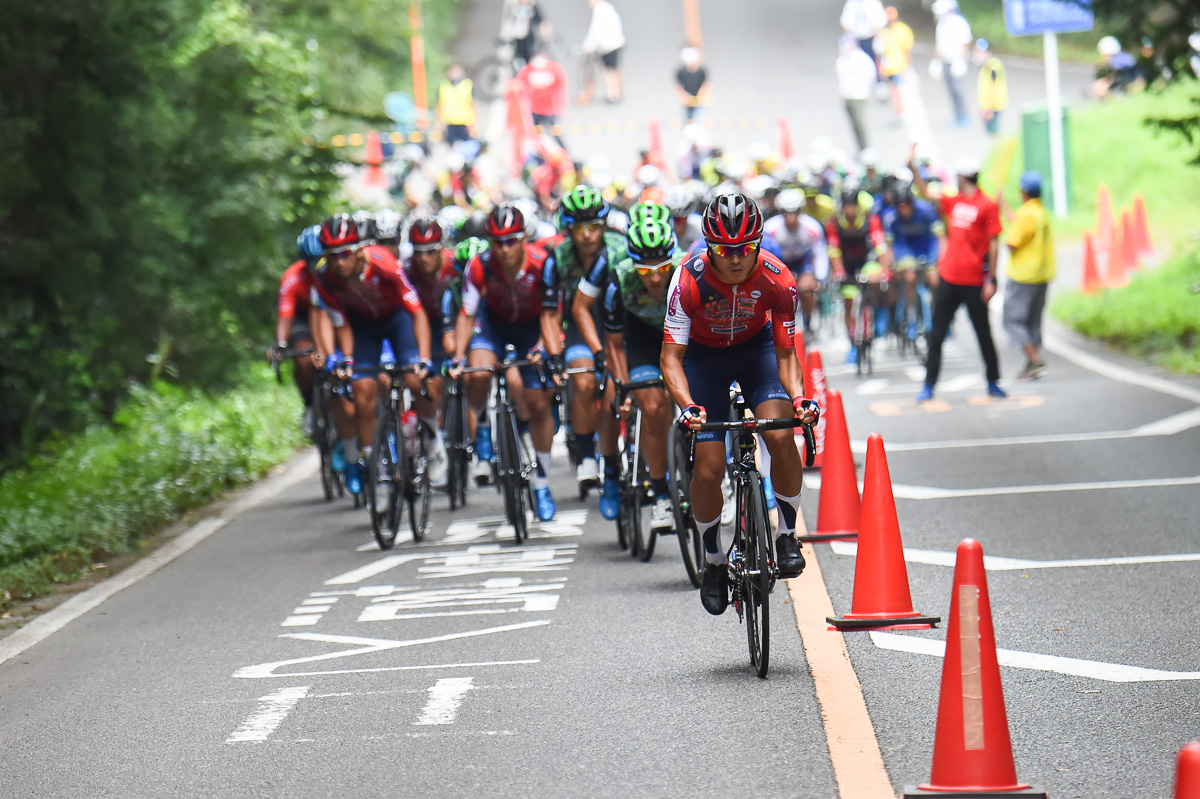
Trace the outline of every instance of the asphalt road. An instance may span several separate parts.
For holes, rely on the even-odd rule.
[[[456,515],[438,498],[428,543],[375,552],[364,512],[322,501],[310,458],[289,467],[301,480],[251,507],[182,556],[0,666],[0,795],[26,797],[299,796],[838,796],[814,682],[786,592],[774,593],[772,673],[761,681],[749,671],[743,630],[733,614],[709,618],[688,586],[673,538],[663,539],[652,564],[630,561],[591,501],[577,502],[564,468],[551,476],[561,515],[520,549],[506,543],[497,494],[477,491]],[[846,343],[835,335],[819,340],[831,386],[843,392],[850,433],[857,445],[875,430],[886,440],[905,546],[945,554],[967,535],[981,540],[988,555],[1060,564],[1034,563],[988,573],[997,641],[1002,649],[1071,660],[1023,657],[1002,670],[1018,774],[1058,797],[1167,797],[1175,750],[1200,734],[1197,695],[1196,589],[1200,561],[1111,564],[1104,559],[1200,553],[1200,490],[1168,481],[1200,475],[1199,385],[1178,381],[1159,391],[1150,371],[1058,334],[1043,381],[1017,385],[1018,355],[1000,343],[1009,402],[982,399],[981,367],[969,326],[960,323],[949,347],[935,412],[917,407],[914,364],[884,350],[871,377],[858,379],[843,365]],[[730,147],[775,134],[735,128],[738,117],[789,115],[799,145],[822,133],[844,146],[848,133],[832,79],[836,4],[768,2],[729,5],[700,0],[716,95],[712,119],[734,119],[734,129],[716,132]],[[944,638],[937,630],[876,639],[862,632],[845,635],[891,784],[897,789],[929,777],[941,659],[894,649],[915,640]],[[568,124],[671,116],[669,82],[683,25],[675,3],[619,3],[630,35],[625,103],[571,111]],[[946,616],[952,570],[928,554],[910,553],[909,576],[916,608]],[[947,112],[942,87],[925,86],[932,128],[945,155],[987,149],[981,134],[942,128]],[[821,544],[817,556],[836,612],[849,609],[855,557]],[[1184,673],[1129,683],[1061,673],[1098,670],[1077,660]],[[581,39],[587,18],[583,2],[544,2],[565,42]],[[571,137],[571,146],[631,159],[640,134]],[[494,27],[482,2],[467,9],[463,52],[480,52]],[[1014,64],[1009,73],[1016,106],[1038,94],[1041,74]],[[886,127],[890,112],[881,105],[871,115],[887,157],[904,152],[903,131]],[[802,504],[814,527],[817,490],[808,488]],[[1109,668],[1109,677],[1144,679],[1145,673]]]

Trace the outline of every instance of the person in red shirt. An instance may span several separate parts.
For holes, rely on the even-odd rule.
[[[804,380],[793,341],[798,292],[792,274],[780,260],[760,249],[763,232],[763,215],[753,200],[740,193],[717,196],[704,211],[702,225],[708,252],[695,254],[677,269],[669,287],[660,366],[669,394],[682,411],[678,422],[691,430],[706,422],[728,421],[730,384],[737,380],[756,417],[775,418],[797,415],[808,424],[816,421],[817,407],[803,396]],[[726,461],[724,437],[711,432],[697,432],[691,495],[695,521],[704,541],[708,562],[701,591],[702,606],[712,615],[721,615],[728,605],[728,572],[719,529],[724,498],[721,487]],[[771,456],[771,477],[779,515],[779,535],[776,540],[779,572],[784,579],[798,576],[805,565],[794,533],[802,484],[803,467],[792,429],[763,432],[762,437]]]
[[[975,159],[964,158],[955,166],[959,192],[953,196],[942,196],[939,206],[946,223],[946,243],[938,262],[939,281],[933,299],[932,326],[929,334],[925,384],[918,396],[918,402],[931,399],[939,375],[942,345],[951,322],[960,305],[966,305],[985,362],[988,395],[1001,399],[1007,394],[998,386],[999,374],[998,359],[991,333],[987,306],[996,290],[996,262],[998,251],[998,237],[1002,231],[997,205],[978,188],[980,166]],[[916,145],[908,163],[918,192],[927,198],[927,185],[914,163]]]
[[[310,297],[313,286],[313,267],[319,258],[319,226],[314,225],[304,230],[297,239],[297,248],[301,258],[290,265],[281,278],[277,307],[276,342],[268,355],[274,362],[286,349],[303,350],[313,348],[313,335],[310,323]],[[311,435],[313,430],[312,407],[315,370],[319,364],[320,355],[315,353],[293,357],[293,379],[304,403],[301,425],[304,435]]]
[[[565,72],[562,66],[542,52],[538,52],[518,73],[515,79],[528,97],[533,124],[542,126],[549,133],[565,148],[561,137],[551,129],[557,122],[558,116],[566,109],[568,100],[567,80]]]

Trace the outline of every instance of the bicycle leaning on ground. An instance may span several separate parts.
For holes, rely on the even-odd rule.
[[[428,522],[432,491],[426,471],[428,456],[425,440],[415,413],[404,408],[403,375],[415,372],[414,367],[402,367],[386,362],[379,367],[387,383],[387,394],[382,403],[383,411],[376,424],[371,458],[365,483],[368,507],[373,533],[380,548],[386,550],[394,545],[405,505],[408,509],[411,533],[415,541],[423,540]],[[422,396],[428,396],[424,379],[421,388]]]
[[[703,424],[690,432],[689,465],[694,460],[695,432],[732,433],[732,463],[735,502],[734,533],[727,555],[732,604],[741,621],[745,621],[750,659],[759,677],[766,677],[769,665],[769,596],[779,576],[771,527],[762,480],[755,463],[756,434],[769,430],[803,428],[806,466],[812,467],[815,451],[814,424],[805,426],[799,418],[781,419],[759,419],[747,416],[751,408],[739,391],[735,399],[735,413],[732,421]]]

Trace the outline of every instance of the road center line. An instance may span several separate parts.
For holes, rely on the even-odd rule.
[[[299,701],[308,695],[310,686],[301,686],[280,689],[259,699],[259,709],[245,720],[234,733],[229,736],[225,743],[254,742],[264,742],[282,723]]]
[[[418,720],[413,723],[417,726],[444,725],[453,724],[459,708],[469,691],[474,690],[473,677],[462,677],[460,678],[441,678],[428,691],[429,697]]]

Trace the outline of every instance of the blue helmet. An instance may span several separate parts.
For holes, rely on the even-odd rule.
[[[313,225],[305,228],[296,238],[296,247],[300,258],[307,260],[316,260],[323,256],[323,246],[320,240],[320,225]]]

